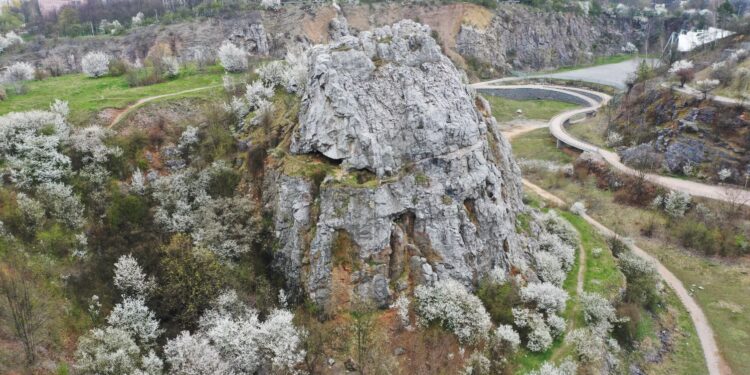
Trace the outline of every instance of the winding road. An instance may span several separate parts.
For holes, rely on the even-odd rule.
[[[587,102],[589,106],[560,113],[551,119],[548,125],[551,133],[558,141],[578,150],[592,152],[598,154],[613,167],[620,172],[630,175],[637,176],[640,172],[622,163],[619,156],[614,152],[599,147],[576,138],[566,131],[565,125],[574,117],[594,113],[611,99],[610,95],[591,90],[579,88],[568,88],[563,86],[547,85],[499,85],[492,81],[471,85],[479,91],[490,92],[500,90],[506,91],[513,90],[534,90],[564,93],[569,98],[576,98]],[[671,190],[683,192],[692,195],[722,201],[735,205],[750,205],[750,191],[729,186],[713,185],[650,173],[643,175],[648,181]]]
[[[637,255],[652,262],[656,267],[657,271],[664,281],[675,293],[688,312],[695,327],[704,355],[709,375],[731,375],[732,371],[722,357],[715,339],[713,331],[702,309],[689,293],[681,281],[668,269],[654,257],[641,248],[634,244],[628,243],[629,248]],[[575,116],[593,111],[610,99],[608,95],[588,90],[583,90],[576,88],[575,92],[587,91],[592,94],[596,94],[600,99],[587,108],[575,109],[564,112],[552,118],[549,123],[551,133],[558,139],[562,139],[565,143],[572,142],[571,146],[588,151],[598,152],[603,151],[594,146],[576,139],[565,132],[564,124],[570,119]],[[523,179],[523,183],[526,188],[548,201],[560,207],[569,207],[567,203],[560,198],[527,180]],[[592,225],[605,237],[611,237],[617,235],[614,231],[608,228],[584,212],[582,218]],[[515,128],[510,133],[503,133],[509,140],[522,134],[539,128],[537,125],[523,128]],[[565,87],[550,87],[555,90],[565,90]]]

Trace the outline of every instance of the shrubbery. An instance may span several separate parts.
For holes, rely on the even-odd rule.
[[[97,78],[103,76],[107,74],[109,70],[109,64],[110,58],[104,52],[98,51],[93,51],[95,52],[90,52],[85,55],[84,56],[81,61],[82,70],[84,74],[90,77]]]
[[[450,279],[437,282],[433,287],[421,285],[416,288],[415,292],[416,310],[423,324],[436,323],[453,332],[461,342],[470,343],[486,338],[492,325],[490,317],[479,298],[470,293],[464,286],[457,281]]]

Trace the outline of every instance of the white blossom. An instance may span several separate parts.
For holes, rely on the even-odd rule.
[[[37,200],[30,197],[23,193],[18,193],[16,197],[16,202],[22,218],[24,219],[24,223],[32,229],[39,227],[44,220],[45,214],[44,206]]]
[[[84,223],[84,208],[79,199],[72,191],[72,187],[58,182],[47,182],[38,186],[36,190],[37,197],[41,203],[45,206],[47,211],[50,216],[65,223],[69,227],[74,229],[82,227]]]
[[[246,92],[245,96],[248,103],[251,109],[257,109],[262,100],[269,99],[274,95],[274,91],[272,86],[263,85],[263,81],[257,80],[252,83],[246,86]]]
[[[514,318],[514,323],[519,327],[528,329],[527,341],[526,345],[529,350],[536,352],[541,352],[545,351],[551,347],[553,340],[549,327],[545,321],[543,315],[538,312],[530,310],[526,308],[513,308],[512,311]]]
[[[198,134],[198,128],[193,126],[188,126],[183,132],[180,137],[177,147],[181,150],[185,151],[189,150],[191,146],[197,145],[200,141]]]
[[[541,220],[546,230],[551,233],[559,237],[564,242],[572,247],[577,247],[580,241],[578,232],[568,221],[558,215],[556,211],[551,210],[541,215]]]
[[[71,135],[67,143],[71,146],[72,149],[79,153],[84,164],[105,164],[110,158],[119,156],[122,150],[117,147],[109,147],[104,140],[113,134],[111,130],[96,125],[80,128],[76,128]]]
[[[146,306],[143,297],[126,297],[122,302],[115,305],[107,320],[108,324],[114,327],[122,330],[130,334],[136,342],[147,346],[153,343],[162,332],[156,319],[153,312]]]
[[[131,25],[134,26],[140,26],[143,22],[144,18],[144,14],[142,12],[138,12],[136,15],[131,18]]]
[[[225,70],[229,72],[241,72],[247,70],[248,66],[247,53],[244,49],[239,47],[228,41],[224,41],[218,52],[220,63]]]
[[[141,358],[141,368],[135,371],[133,375],[161,375],[163,372],[163,361],[157,356],[153,350],[149,350],[149,353]]]
[[[457,281],[450,279],[438,281],[433,287],[421,285],[415,289],[416,311],[423,322],[438,322],[457,336],[461,342],[473,342],[486,337],[491,326],[491,320],[482,303],[477,297],[468,292],[466,288]]]
[[[401,327],[409,327],[411,323],[410,321],[409,310],[410,300],[404,295],[400,295],[396,300],[390,307],[391,308],[396,310],[396,315],[398,316]]]
[[[166,68],[166,72],[168,77],[175,77],[179,75],[180,69],[180,64],[177,58],[172,56],[168,56],[161,59]]]
[[[110,58],[104,52],[98,51],[88,52],[82,59],[81,62],[82,70],[84,74],[90,77],[97,78],[102,76],[108,73],[108,67]]]
[[[537,252],[533,255],[535,262],[537,274],[541,280],[547,282],[560,286],[562,285],[566,278],[566,272],[562,269],[562,265],[556,256],[547,252]]]
[[[141,195],[145,193],[146,189],[146,181],[144,175],[139,168],[136,168],[131,177],[130,187],[130,191],[135,194]]]
[[[224,103],[224,110],[229,113],[233,114],[237,119],[241,119],[250,113],[251,109],[250,105],[245,98],[233,96],[229,103]]]
[[[555,313],[564,311],[568,297],[569,297],[567,292],[559,287],[551,283],[545,282],[541,283],[531,283],[520,289],[520,297],[523,302],[535,304],[539,310]]]
[[[35,184],[46,182],[58,181],[66,175],[70,167],[70,159],[60,152],[60,146],[68,138],[69,128],[63,117],[56,113],[44,111],[31,111],[27,112],[13,112],[0,117],[0,162],[0,170],[4,170],[16,184],[22,187],[28,187]]]
[[[501,345],[504,347],[508,347],[512,352],[516,350],[520,344],[521,340],[519,334],[514,330],[512,326],[508,325],[501,324],[494,330],[494,345]]]
[[[16,62],[6,68],[2,81],[16,85],[16,92],[19,93],[21,92],[21,83],[25,81],[32,80],[34,77],[35,68],[30,64],[25,62]]]
[[[281,4],[281,0],[261,0],[261,6],[266,9],[272,9],[274,10],[280,8]]]
[[[106,375],[117,375],[133,373],[137,370],[140,358],[140,349],[128,333],[123,330],[113,327],[107,327],[103,329],[94,329],[84,336],[80,338],[76,352],[76,368],[83,373]]]
[[[532,371],[527,374],[530,375],[576,375],[577,371],[577,366],[575,362],[574,362],[567,359],[557,367],[552,363],[548,362],[544,362],[538,370]]]
[[[718,176],[720,181],[724,181],[731,177],[732,175],[732,171],[727,168],[723,168],[718,172]]]
[[[594,327],[600,331],[607,332],[611,330],[612,324],[618,321],[614,307],[604,298],[600,294],[584,292],[581,296],[581,304],[583,308],[584,319],[588,325]]]
[[[113,282],[120,292],[126,295],[130,295],[143,297],[147,297],[155,287],[155,282],[152,278],[148,278],[141,267],[133,256],[129,254],[120,256],[115,265]]]
[[[582,201],[578,201],[571,205],[570,210],[573,213],[580,216],[586,213],[586,209],[585,205]]]
[[[681,71],[686,70],[693,69],[694,67],[693,63],[692,61],[684,60],[678,60],[673,63],[669,70],[669,73],[674,74],[676,74]]]
[[[209,339],[201,335],[192,335],[187,331],[183,331],[180,335],[168,341],[164,348],[164,354],[167,362],[170,366],[170,373],[173,375],[229,375],[233,373],[228,363],[220,356],[218,351],[210,344]]]
[[[68,118],[67,117],[69,113],[69,106],[67,101],[62,101],[58,99],[54,99],[56,100],[50,105],[50,112],[55,113],[59,115],[64,118]]]
[[[673,218],[678,218],[683,217],[685,213],[688,209],[691,202],[691,197],[687,193],[674,191],[670,191],[668,195],[664,199],[664,209],[667,214]]]

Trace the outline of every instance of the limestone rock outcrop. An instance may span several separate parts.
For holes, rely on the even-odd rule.
[[[471,286],[495,268],[508,273],[523,253],[523,240],[516,230],[516,215],[525,208],[521,200],[520,171],[512,157],[510,145],[497,130],[487,102],[472,93],[451,61],[442,54],[428,27],[408,20],[360,34],[341,36],[332,44],[315,46],[311,51],[307,86],[302,96],[299,123],[293,133],[290,148],[292,154],[320,157],[336,168],[317,188],[286,176],[273,176],[278,194],[267,203],[274,211],[277,237],[281,242],[276,265],[286,273],[291,289],[298,288],[322,306],[336,306],[345,301],[366,300],[382,307],[390,303],[393,292],[418,283],[430,283],[443,278],[454,278]]]

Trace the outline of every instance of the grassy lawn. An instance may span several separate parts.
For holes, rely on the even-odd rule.
[[[516,100],[503,98],[498,96],[483,95],[489,102],[492,108],[492,113],[498,122],[505,122],[521,118],[547,121],[560,112],[578,107],[577,105],[561,101],[551,100],[538,100],[534,99],[528,100]],[[520,116],[515,113],[520,108],[524,113]]]
[[[513,140],[512,147],[514,156],[518,159],[532,159],[550,161],[562,164],[573,162],[573,157],[563,152],[556,148],[556,140],[549,134],[549,129],[541,128],[519,136]]]
[[[599,115],[592,118],[588,118],[581,122],[568,125],[566,128],[567,132],[579,139],[603,148],[607,148],[605,139],[606,119],[604,116]]]
[[[207,86],[221,85],[222,81],[223,71],[219,66],[208,67],[205,72],[199,72],[193,69],[185,69],[177,78],[161,83],[148,86],[132,87],[128,86],[125,76],[115,77],[88,78],[81,74],[74,74],[50,78],[40,81],[27,82],[25,94],[18,95],[8,89],[8,100],[0,102],[0,115],[13,111],[23,111],[35,109],[45,109],[56,99],[67,100],[71,110],[71,122],[80,124],[89,118],[92,114],[105,108],[122,108],[144,97],[166,94]],[[206,95],[211,92],[207,90],[185,94],[186,97]]]
[[[666,238],[667,219],[653,211],[615,203],[611,192],[597,189],[593,182],[579,183],[557,176],[525,174],[528,179],[569,202],[581,200],[586,202],[589,214],[607,226],[631,238],[642,248],[656,257],[682,281],[686,287],[693,290],[695,298],[704,311],[715,333],[721,351],[735,373],[750,373],[750,356],[747,356],[746,348],[750,347],[750,294],[746,292],[750,287],[750,266],[744,261],[725,262],[714,260],[688,252],[675,245],[677,240]],[[674,350],[667,360],[649,373],[665,374],[674,373],[684,374],[705,373],[705,364],[693,326],[683,307],[670,292],[666,297],[677,314],[674,322],[682,334],[674,339]],[[534,131],[520,136],[513,141],[514,153],[519,156],[542,158],[546,160],[568,160],[570,156],[554,148],[552,140],[552,148],[532,150],[529,144],[544,145],[539,140],[541,132]],[[642,236],[640,230],[653,219],[659,229],[652,239]]]

